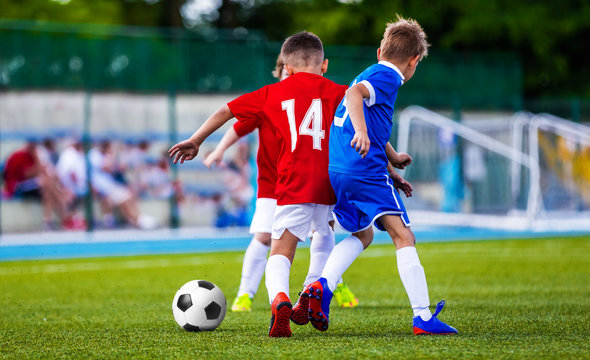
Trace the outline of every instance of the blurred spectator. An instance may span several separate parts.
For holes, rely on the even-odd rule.
[[[71,195],[70,200],[67,205],[69,211],[75,214],[77,208],[87,193],[87,185],[86,162],[81,141],[76,139],[71,142],[62,152],[56,164],[56,171],[57,175],[64,187]],[[73,214],[72,218],[73,226],[85,229],[86,225],[85,221],[79,216]]]
[[[136,143],[131,141],[126,143],[123,151],[119,155],[119,161],[121,169],[125,172],[125,177],[127,181],[127,185],[132,189],[135,194],[140,195],[146,190],[145,179],[146,173],[150,168],[148,161],[151,144],[148,140],[143,139]]]
[[[68,192],[64,190],[60,182],[57,178],[52,164],[45,159],[42,161],[39,155],[37,142],[33,140],[29,140],[26,145],[9,156],[6,162],[3,176],[4,178],[5,194],[10,197],[34,198],[41,199],[43,208],[43,215],[44,227],[47,229],[53,229],[57,228],[57,224],[54,220],[54,213],[56,216],[59,224],[66,228],[72,228],[71,215],[67,208],[67,204],[70,198]]]
[[[56,168],[57,174],[65,188],[72,193],[75,197],[80,198],[84,197],[87,192],[87,185],[86,162],[81,141],[79,140],[73,140],[71,144],[66,147],[62,152],[57,163]]]
[[[223,171],[222,180],[227,189],[225,197],[216,199],[220,202],[216,224],[217,227],[237,226],[249,226],[250,222],[248,208],[254,194],[254,190],[250,182],[250,168],[249,164],[250,154],[249,144],[245,141],[237,142],[237,148],[232,159],[226,165],[222,164]]]
[[[54,139],[50,138],[45,138],[37,148],[37,152],[40,160],[44,165],[49,166],[55,166],[59,158],[59,154],[56,148]]]
[[[158,226],[157,220],[150,216],[140,213],[138,203],[135,197],[129,188],[117,181],[114,176],[116,168],[116,163],[110,140],[103,140],[88,153],[91,169],[91,180],[93,188],[98,194],[101,199],[103,207],[103,223],[107,226],[114,226],[114,217],[110,209],[116,208],[125,221],[136,227],[144,229],[151,229]]]
[[[156,162],[150,166],[146,166],[146,169],[139,175],[141,176],[140,181],[142,191],[141,195],[149,195],[156,198],[163,199],[169,198],[172,196],[176,196],[176,200],[180,203],[184,197],[181,184],[178,180],[174,181],[170,172],[170,159],[166,150]]]

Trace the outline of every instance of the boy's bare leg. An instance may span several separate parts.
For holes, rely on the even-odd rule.
[[[130,198],[121,203],[118,207],[121,213],[125,220],[134,226],[138,226],[138,219],[140,214],[137,202],[131,196]]]
[[[404,247],[412,246],[413,248],[415,245],[415,237],[413,233],[410,228],[405,226],[400,216],[394,215],[383,215],[379,220],[390,236],[396,247],[396,251]]]
[[[269,233],[255,233],[253,238],[262,244],[269,247],[271,246],[271,234]]]
[[[387,231],[395,244],[398,270],[402,282],[407,293],[415,316],[420,316],[424,321],[428,321],[432,315],[429,309],[429,298],[427,284],[424,269],[421,264],[415,246],[415,237],[410,228],[405,226],[400,216],[394,215],[384,215],[379,219],[382,225]]]
[[[295,253],[297,245],[298,239],[295,235],[292,234],[289,230],[285,230],[279,239],[272,239],[271,245],[270,256],[277,255],[281,255],[286,257],[292,263]]]

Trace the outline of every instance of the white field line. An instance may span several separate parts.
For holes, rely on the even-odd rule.
[[[217,264],[222,260],[214,261],[210,260],[205,256],[196,257],[171,259],[122,260],[106,262],[102,261],[98,262],[71,263],[61,264],[31,265],[23,265],[0,267],[0,276],[9,275],[16,275],[48,273],[84,272],[134,269],[163,268],[183,266]],[[238,263],[242,261],[243,255],[237,255],[224,257],[222,263]]]

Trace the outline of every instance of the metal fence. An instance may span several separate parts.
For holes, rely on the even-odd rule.
[[[243,30],[213,30],[198,32],[176,29],[127,27],[32,22],[28,21],[0,20],[0,87],[16,90],[45,89],[150,92],[166,92],[172,89],[179,92],[217,93],[251,91],[272,81],[271,71],[281,44],[267,41],[263,33]],[[434,50],[424,59],[412,81],[405,85],[398,100],[399,105],[419,104],[433,108],[450,107],[502,109],[512,110],[522,106],[522,67],[516,56],[510,54],[484,53],[442,53]],[[330,61],[327,77],[339,83],[347,84],[363,69],[376,61],[376,47],[335,46],[327,44],[325,48],[326,56]]]

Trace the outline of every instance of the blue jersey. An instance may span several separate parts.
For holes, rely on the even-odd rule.
[[[371,97],[364,99],[364,113],[367,130],[370,141],[370,150],[364,159],[350,144],[355,132],[346,107],[346,98],[342,99],[336,111],[334,121],[331,127],[329,141],[329,171],[353,175],[372,176],[381,176],[387,173],[387,159],[385,151],[386,145],[390,138],[393,124],[394,105],[399,87],[403,84],[404,77],[396,66],[386,61],[382,61],[369,67],[354,79],[350,86],[361,82],[369,91]]]

